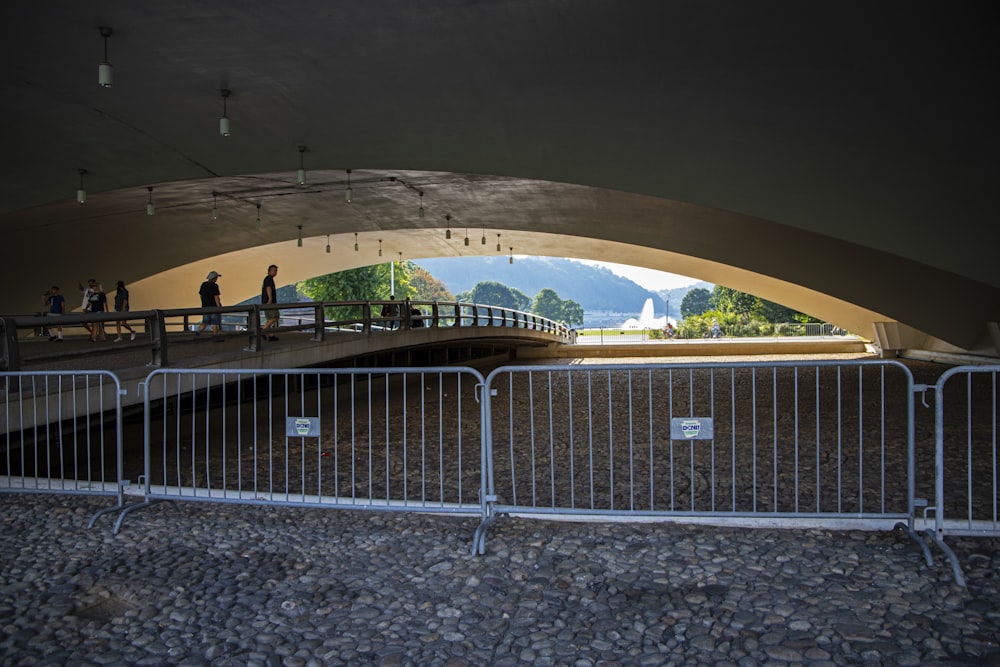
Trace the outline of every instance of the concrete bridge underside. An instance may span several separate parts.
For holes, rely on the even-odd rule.
[[[22,4],[1,10],[11,33],[1,47],[5,159],[0,164],[0,223],[7,288],[0,293],[0,312],[38,311],[43,289],[58,283],[76,306],[76,283],[93,275],[110,290],[119,278],[130,285],[134,309],[187,307],[208,270],[220,271],[224,304],[256,295],[267,264],[280,265],[279,283],[392,259],[489,254],[544,255],[605,260],[670,271],[755,293],[877,339],[885,349],[919,349],[999,356],[1000,281],[994,258],[1000,239],[993,186],[998,182],[996,104],[988,85],[996,61],[995,20],[987,8],[811,3],[539,1],[394,3],[236,2]],[[97,65],[105,58],[100,26],[112,26],[107,59],[114,67],[114,87],[97,86]],[[232,136],[219,134],[223,87]],[[73,196],[81,184],[88,194],[82,206]],[[306,185],[297,184],[298,167],[306,168]]]

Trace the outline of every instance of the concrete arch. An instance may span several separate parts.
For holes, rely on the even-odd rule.
[[[44,288],[59,282],[72,304],[75,284],[89,277],[132,284],[138,308],[146,298],[186,306],[208,267],[221,272],[227,301],[254,294],[268,262],[282,265],[282,278],[369,263],[353,253],[353,234],[410,258],[467,252],[439,234],[448,213],[457,228],[484,229],[518,253],[602,259],[669,270],[726,284],[814,313],[893,347],[996,353],[995,324],[1000,317],[1000,278],[994,266],[1000,235],[992,186],[997,182],[995,106],[987,90],[996,53],[992,15],[965,8],[899,11],[893,2],[850,7],[785,1],[769,4],[586,0],[569,4],[524,2],[421,3],[419,9],[384,0],[349,4],[180,1],[169,3],[61,3],[4,9],[8,24],[20,27],[1,46],[5,160],[0,163],[0,225],[3,264],[13,283],[0,296],[0,312],[37,311]],[[110,25],[109,59],[115,66],[115,87],[99,89],[94,70],[103,53],[99,25]],[[228,138],[217,133],[224,86],[233,132]],[[303,260],[329,236],[345,253]],[[86,205],[74,203],[78,168],[85,168]],[[293,182],[300,157],[310,176],[304,189]],[[342,199],[349,167],[355,196],[350,206]],[[297,255],[298,224],[308,244]],[[422,190],[427,216],[415,216]],[[221,214],[211,219],[213,191]],[[156,212],[144,214],[151,193]]]

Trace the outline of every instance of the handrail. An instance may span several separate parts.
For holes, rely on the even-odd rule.
[[[150,365],[160,367],[169,365],[168,347],[186,342],[177,335],[191,331],[206,313],[222,315],[221,336],[229,338],[247,336],[247,351],[260,351],[274,333],[299,331],[312,333],[311,341],[323,341],[331,331],[371,334],[383,334],[421,329],[495,326],[545,332],[572,343],[572,331],[564,325],[534,314],[498,306],[463,302],[374,300],[354,301],[297,302],[268,304],[248,304],[211,308],[189,308],[120,312],[66,314],[53,317],[41,313],[0,315],[0,371],[20,371],[26,359],[22,355],[21,334],[30,330],[41,336],[48,328],[59,327],[64,329],[99,323],[103,325],[117,322],[142,323],[146,334],[142,342],[80,350],[46,349],[44,354],[31,356],[27,361],[46,361],[82,356],[115,354],[123,350],[134,351],[138,346],[150,350]],[[263,330],[260,320],[264,310],[281,312],[284,323],[276,329]],[[394,315],[387,306],[397,306]]]

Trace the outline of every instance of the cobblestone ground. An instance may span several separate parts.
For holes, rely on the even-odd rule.
[[[502,516],[491,529],[485,556],[470,556],[470,541],[478,520],[468,517],[164,502],[133,515],[118,536],[111,535],[109,517],[87,530],[87,520],[108,501],[70,496],[2,495],[0,499],[0,662],[4,665],[573,665],[1000,665],[1000,539],[950,539],[967,576],[968,589],[956,587],[939,551],[929,569],[915,544],[902,533],[723,528],[672,524],[555,523]]]

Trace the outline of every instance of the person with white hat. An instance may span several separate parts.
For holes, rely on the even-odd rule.
[[[204,281],[199,290],[202,308],[206,308],[221,307],[221,293],[217,281],[222,275],[213,270],[208,273],[205,283]],[[201,323],[196,331],[196,335],[200,334],[209,325],[214,333],[219,333],[221,329],[221,314],[215,313],[204,315]]]

